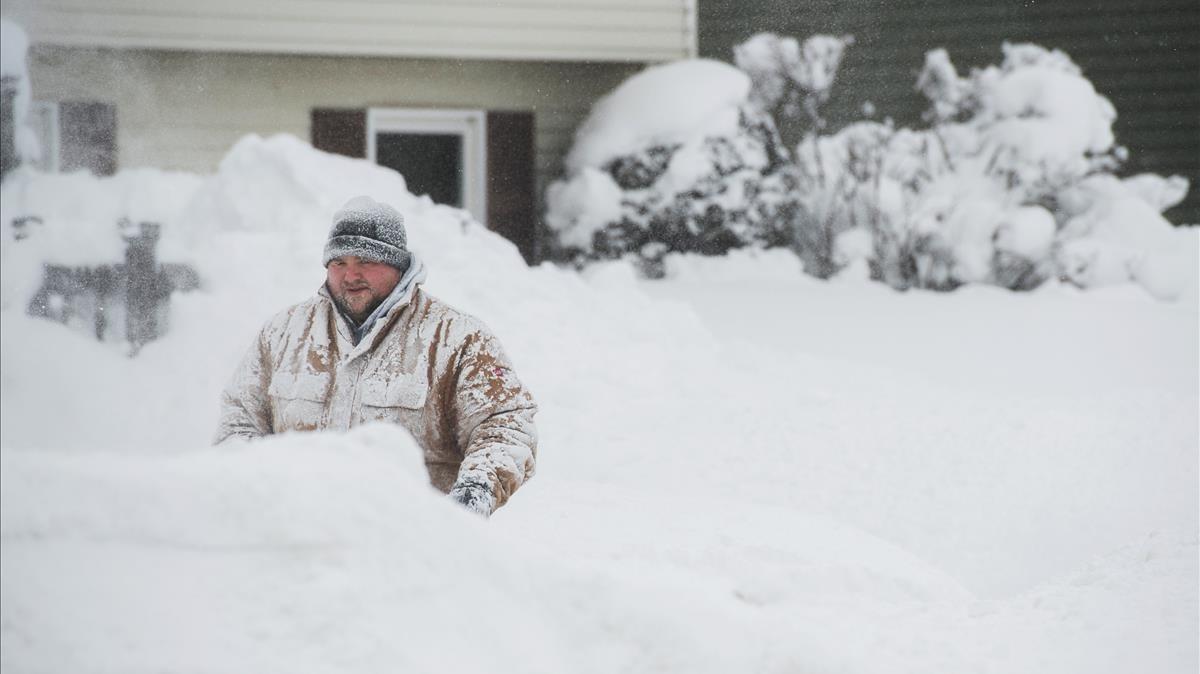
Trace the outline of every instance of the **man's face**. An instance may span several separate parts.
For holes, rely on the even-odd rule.
[[[386,264],[354,256],[344,256],[331,260],[327,268],[327,284],[330,292],[340,309],[357,323],[361,323],[394,290],[400,279],[400,273],[398,269]]]

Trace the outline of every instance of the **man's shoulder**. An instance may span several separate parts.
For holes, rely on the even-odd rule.
[[[419,288],[414,298],[414,304],[417,309],[417,315],[421,317],[422,322],[429,324],[439,324],[445,327],[444,336],[454,341],[460,341],[469,335],[477,333],[489,333],[489,329],[484,322],[472,314],[465,312],[427,292],[423,288]]]

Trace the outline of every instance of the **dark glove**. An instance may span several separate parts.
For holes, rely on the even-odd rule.
[[[471,480],[464,480],[456,483],[449,493],[449,497],[471,511],[487,517],[493,512],[495,505],[495,500],[490,484]]]

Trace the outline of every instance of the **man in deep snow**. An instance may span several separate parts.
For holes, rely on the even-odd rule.
[[[402,217],[395,209],[364,196],[350,200],[336,215],[324,253],[328,279],[315,297],[280,312],[264,326],[222,396],[222,409],[215,443],[236,437],[251,438],[288,431],[339,430],[374,421],[395,422],[410,431],[423,450],[431,484],[475,512],[488,516],[534,473],[536,452],[535,401],[517,378],[498,341],[481,322],[442,303],[418,287],[427,278],[424,263],[409,251]]]

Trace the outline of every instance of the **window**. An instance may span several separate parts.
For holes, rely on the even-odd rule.
[[[26,123],[37,139],[41,157],[31,162],[35,167],[46,172],[87,170],[98,176],[112,175],[117,169],[116,122],[116,108],[109,104],[87,101],[36,101],[31,104]]]

